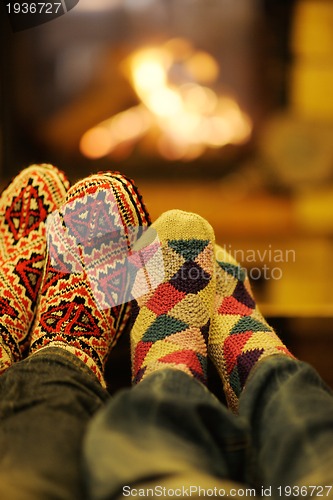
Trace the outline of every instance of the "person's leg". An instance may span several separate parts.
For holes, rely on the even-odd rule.
[[[84,484],[81,473],[81,450],[83,437],[88,423],[92,416],[105,402],[109,396],[85,364],[71,354],[62,349],[50,348],[13,365],[0,377],[0,471],[1,497],[7,500],[33,500],[58,499],[75,500],[85,498]]]
[[[333,399],[331,391],[327,388],[313,368],[297,360],[293,357],[261,314],[254,299],[246,274],[239,265],[224,249],[216,247],[216,303],[208,343],[208,349],[220,375],[230,408],[249,422],[252,441],[253,462],[250,466],[249,474],[256,486],[272,487],[272,494],[277,498],[293,496],[293,490],[277,490],[279,486],[283,487],[303,485],[331,486],[333,479]],[[304,488],[300,495],[320,496],[321,490],[312,490]],[[322,493],[325,497],[330,492],[326,488]]]
[[[252,472],[255,483],[271,489],[273,498],[284,498],[288,496],[328,497],[333,498],[333,397],[331,389],[326,386],[317,373],[310,365],[284,356],[271,356],[260,362],[249,378],[240,399],[239,414],[250,423],[253,455]],[[297,489],[304,485],[303,491]]]
[[[136,316],[131,334],[133,388],[117,395],[104,410],[97,415],[90,424],[85,443],[85,456],[91,499],[121,498],[124,486],[131,488],[168,486],[175,489],[192,483],[198,486],[205,475],[205,485],[216,486],[222,478],[243,481],[247,438],[246,429],[240,419],[227,410],[206,388],[207,356],[207,338],[214,301],[215,290],[214,269],[214,235],[211,227],[199,216],[174,210],[162,215],[152,226],[156,232],[162,252],[162,261],[156,258],[158,245],[154,239],[142,252],[143,257],[148,254],[147,265],[154,276],[163,276],[163,280],[154,288],[145,286],[144,275],[139,276],[134,286],[147,291],[137,301]]]
[[[79,182],[68,193],[65,204],[48,219],[48,250],[38,296],[35,321],[31,329],[31,346],[28,358],[9,367],[0,380],[0,455],[1,493],[6,487],[5,499],[78,499],[83,497],[82,477],[79,469],[82,437],[89,419],[107,398],[105,390],[104,365],[110,351],[124,327],[128,314],[128,306],[111,302],[127,281],[116,280],[117,271],[126,276],[126,269],[118,269],[139,228],[148,224],[148,217],[135,187],[131,182],[119,174],[103,173]],[[106,281],[99,291],[91,285],[94,278],[102,282]],[[110,291],[107,278],[112,280]],[[14,277],[8,272],[8,280]]]
[[[138,495],[138,490],[154,492],[156,498],[163,487],[181,493],[180,497],[186,497],[190,490],[193,499],[199,496],[199,487],[209,492],[216,488],[228,492],[231,487],[234,498],[241,498],[235,494],[236,489],[244,490],[251,487],[242,484],[245,480],[245,466],[248,449],[248,438],[247,427],[241,419],[234,415],[213,396],[204,385],[183,371],[173,368],[166,368],[153,372],[132,388],[119,392],[90,422],[84,443],[85,476],[90,498],[94,500],[129,497],[130,492]],[[173,496],[165,493],[164,497]]]

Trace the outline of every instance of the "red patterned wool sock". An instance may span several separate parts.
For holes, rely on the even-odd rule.
[[[1,314],[0,337],[0,374],[4,372],[12,363],[21,359],[28,346],[28,333],[33,319],[36,301],[41,281],[46,249],[46,227],[45,222],[48,214],[57,209],[63,200],[69,187],[69,183],[62,172],[50,165],[31,165],[21,172],[2,193],[0,199],[0,308]]]
[[[150,275],[155,277],[155,282],[160,282],[157,287],[142,295],[137,301],[138,312],[131,333],[132,372],[133,382],[137,383],[149,374],[157,370],[169,367],[179,369],[206,383],[207,360],[207,340],[215,293],[214,260],[214,234],[210,225],[198,215],[175,210],[171,210],[163,214],[151,227],[156,231],[161,251],[162,260],[151,258],[150,267]]]
[[[235,259],[222,248],[216,244],[215,248],[216,264],[216,289],[215,310],[212,320],[208,343],[208,352],[220,375],[229,407],[236,413],[238,409],[238,400],[251,371],[258,362],[269,355],[282,354],[293,357],[274,331],[267,323],[258,308],[253,297],[249,281],[245,270],[239,265]]]
[[[130,180],[118,173],[102,172],[77,182],[68,192],[65,202],[57,213],[52,216],[48,222],[48,255],[36,318],[32,332],[30,353],[35,353],[44,347],[59,347],[73,353],[90,367],[104,387],[104,368],[108,355],[125,326],[130,314],[130,297],[127,259],[131,252],[131,247],[149,222],[149,217],[137,189]]]

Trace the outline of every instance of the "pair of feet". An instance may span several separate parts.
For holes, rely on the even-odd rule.
[[[130,314],[130,304],[125,300],[126,278],[126,268],[123,263],[132,243],[149,221],[147,213],[136,188],[130,180],[120,174],[106,172],[88,177],[71,187],[64,174],[51,165],[34,165],[21,172],[0,196],[0,306],[1,310],[0,339],[0,373],[4,371],[15,362],[44,348],[57,346],[72,352],[90,367],[104,386],[103,370],[108,354],[125,326]]]
[[[49,165],[38,165],[24,170],[3,193],[0,200],[0,271],[1,279],[0,372],[4,372],[11,364],[48,347],[58,347],[70,351],[90,367],[101,383],[105,385],[103,374],[107,358],[132,313],[134,324],[131,332],[132,380],[137,383],[155,370],[168,367],[180,369],[206,384],[207,354],[211,357],[221,377],[229,406],[236,412],[240,394],[252,369],[260,359],[273,354],[290,354],[257,309],[246,274],[234,259],[216,244],[212,227],[200,216],[175,210],[167,212],[151,225],[142,199],[132,181],[117,173],[105,172],[88,177],[71,187],[62,172]]]

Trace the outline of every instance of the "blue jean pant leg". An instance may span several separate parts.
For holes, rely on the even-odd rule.
[[[333,492],[328,487],[333,484],[333,398],[331,389],[327,387],[315,370],[306,363],[277,355],[267,358],[260,363],[250,377],[240,399],[239,414],[249,420],[252,438],[253,460],[253,476],[256,483],[272,490],[272,498],[287,498],[290,488],[294,486],[293,492],[297,493],[297,486],[303,486],[302,495],[314,498],[324,486],[323,497],[333,497]],[[311,493],[310,485],[319,487]]]
[[[88,422],[92,416],[105,402],[109,396],[85,365],[73,355],[61,349],[50,348],[13,365],[0,378],[0,496],[5,500],[17,500],[84,499],[85,495],[81,471],[82,441]]]
[[[248,435],[245,423],[230,412],[200,383],[185,373],[174,369],[165,369],[153,373],[131,389],[120,391],[92,420],[89,426],[84,445],[84,458],[91,499],[121,498],[124,487],[134,488],[153,479],[160,486],[172,478],[182,478],[194,471],[207,473],[218,478],[228,478],[234,481],[242,482],[245,477],[245,460],[248,449]]]

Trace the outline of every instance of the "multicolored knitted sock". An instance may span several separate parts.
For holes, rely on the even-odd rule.
[[[162,282],[154,289],[150,290],[137,300],[137,315],[131,332],[132,382],[137,383],[149,374],[159,369],[170,367],[180,369],[206,384],[207,358],[207,340],[214,300],[215,287],[214,264],[214,233],[209,224],[198,215],[175,210],[171,210],[163,214],[151,227],[156,231],[161,250],[162,260],[151,257],[150,275],[155,275],[157,284],[160,280],[159,276],[164,273]]]
[[[239,265],[235,259],[222,248],[216,244],[215,248],[216,264],[216,287],[215,310],[212,320],[208,343],[208,352],[220,375],[229,407],[236,413],[238,409],[238,400],[251,371],[258,362],[269,355],[282,354],[293,357],[274,331],[267,323],[255,303],[246,271]]]
[[[28,346],[28,333],[33,319],[37,297],[40,286],[46,250],[46,229],[45,222],[48,214],[59,207],[64,198],[69,187],[69,183],[62,172],[50,165],[31,165],[20,173],[3,192],[0,198],[0,312],[1,316],[0,333],[0,374],[4,372],[12,363],[21,359]]]
[[[133,182],[116,172],[102,172],[80,181],[69,190],[65,201],[60,210],[52,216],[48,224],[48,253],[36,318],[32,332],[30,353],[34,354],[44,347],[59,347],[73,353],[89,366],[104,387],[104,368],[109,352],[126,325],[130,312],[128,287],[129,283],[127,260],[132,246],[140,235],[143,228],[149,225],[149,217],[138,191]]]

